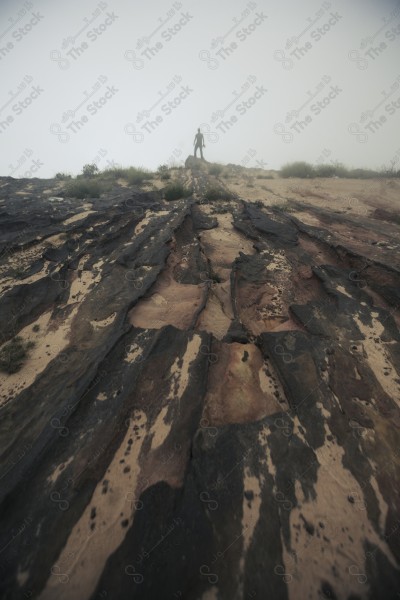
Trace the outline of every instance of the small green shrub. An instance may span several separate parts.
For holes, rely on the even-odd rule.
[[[185,187],[182,183],[178,182],[174,182],[169,184],[165,189],[164,194],[166,200],[170,201],[188,197],[193,193],[193,190]]]
[[[107,187],[103,184],[97,181],[89,180],[75,180],[70,183],[65,187],[64,194],[65,196],[74,198],[83,199],[87,197],[96,198],[100,197],[101,193],[107,191]]]
[[[124,176],[127,180],[129,184],[134,185],[138,185],[142,184],[146,181],[153,179],[153,173],[143,168],[129,167],[126,171]]]
[[[221,187],[209,186],[204,194],[204,198],[208,201],[212,201],[220,199],[231,199],[235,196],[232,193],[226,190]]]
[[[125,169],[121,167],[112,167],[102,171],[100,175],[101,177],[102,178],[107,179],[116,180],[120,178],[123,178],[126,174],[127,169]]]
[[[171,175],[169,171],[169,167],[165,164],[163,164],[158,167],[157,171],[161,180],[164,181],[171,179]]]
[[[374,178],[379,176],[379,173],[375,171],[368,169],[357,168],[349,171],[347,177],[351,178],[364,179]]]
[[[91,177],[95,175],[100,171],[95,163],[92,164],[87,164],[83,166],[82,173],[84,177]]]
[[[139,167],[129,167],[125,168],[120,166],[106,169],[96,176],[96,180],[100,181],[105,180],[111,180],[124,179],[129,183],[133,185],[138,185],[148,180],[150,180],[155,176],[152,172],[146,169]]]
[[[215,200],[222,199],[224,198],[223,191],[221,188],[209,187],[206,191],[204,195],[204,198],[209,201]]]
[[[24,363],[28,355],[28,351],[34,347],[35,343],[30,341],[28,342],[24,342],[21,336],[16,336],[0,350],[0,370],[10,374],[14,373],[20,370]]]
[[[320,164],[315,167],[315,175],[318,177],[332,177],[338,174],[336,172],[336,168],[334,165],[324,164]]]
[[[224,168],[220,165],[214,164],[216,165],[211,165],[209,169],[209,174],[211,175],[218,176],[222,173],[223,169]]]
[[[296,161],[298,162],[288,163],[282,167],[280,173],[283,178],[295,177],[302,178],[311,178],[315,176],[314,168],[311,164],[301,161]]]
[[[348,178],[365,179],[381,177],[395,176],[399,176],[400,172],[394,172],[388,173],[388,169],[383,168],[379,171],[361,168],[349,169],[341,163],[321,164],[314,166],[308,163],[299,161],[284,165],[280,171],[280,175],[285,178],[292,177],[306,178],[321,177],[331,177]]]
[[[349,176],[349,172],[347,168],[341,163],[338,162],[333,165],[335,169],[335,171],[334,175],[337,177],[345,178]]]
[[[61,180],[71,179],[73,177],[69,174],[68,174],[61,172],[57,172],[54,179]]]

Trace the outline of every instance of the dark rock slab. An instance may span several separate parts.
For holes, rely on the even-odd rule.
[[[297,228],[288,220],[285,222],[278,221],[277,217],[273,218],[266,215],[264,211],[246,203],[245,210],[254,228],[262,233],[284,245],[297,245]]]
[[[212,229],[218,227],[218,220],[214,217],[203,213],[199,207],[193,204],[192,211],[193,229],[196,231],[203,230],[207,230]]]

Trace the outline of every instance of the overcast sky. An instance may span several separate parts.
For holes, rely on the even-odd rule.
[[[215,0],[171,2],[163,0],[73,0],[69,2],[52,0],[0,0],[0,117],[0,175],[51,177],[60,171],[78,174],[84,164],[96,162],[100,170],[116,164],[157,168],[161,163],[182,162],[193,152],[193,138],[199,126],[205,135],[205,157],[208,161],[278,169],[288,161],[305,160],[314,163],[343,161],[347,166],[379,168],[394,161],[400,169],[400,0],[269,1]]]

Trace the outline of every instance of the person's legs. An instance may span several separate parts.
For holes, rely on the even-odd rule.
[[[200,151],[201,159],[203,159],[204,161],[203,154],[202,145],[201,147],[200,145]]]
[[[196,144],[194,150],[194,157],[198,158],[197,157],[197,154],[198,144]]]

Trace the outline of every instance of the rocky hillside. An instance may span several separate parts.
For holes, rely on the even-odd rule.
[[[400,251],[399,183],[393,180],[284,180],[267,178],[260,171],[230,168],[218,177],[194,161],[174,175],[194,191],[188,198],[166,202],[161,185],[145,190],[118,183],[99,198],[64,198],[60,181],[0,179],[0,392],[1,508],[0,563],[1,597],[6,599],[75,600],[162,600],[399,599],[400,589]]]

